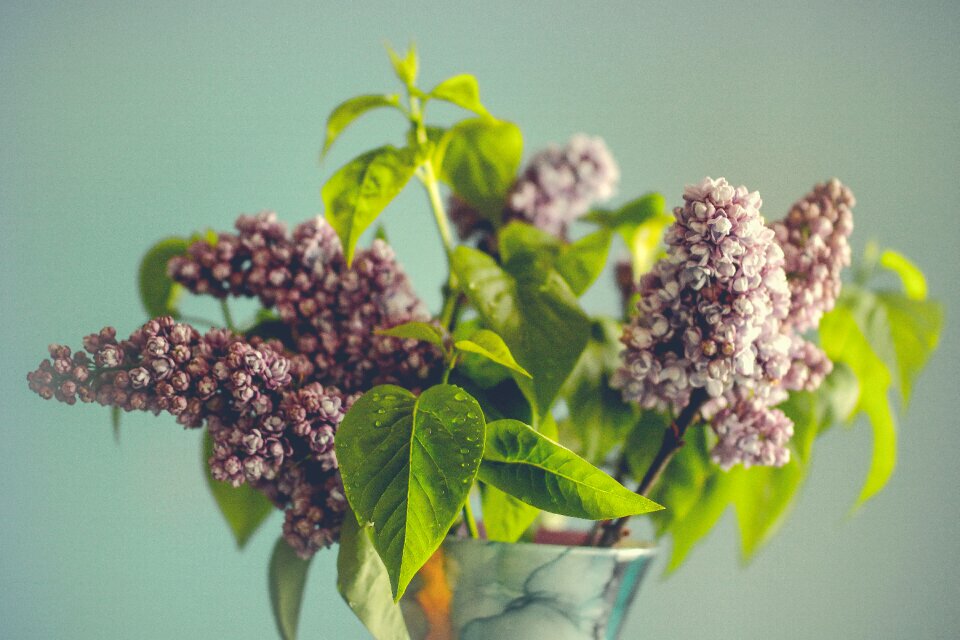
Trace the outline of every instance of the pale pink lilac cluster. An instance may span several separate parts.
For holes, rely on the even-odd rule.
[[[567,240],[569,224],[586,213],[596,204],[614,196],[620,177],[619,167],[602,138],[578,133],[563,146],[552,145],[533,156],[513,185],[504,204],[503,221],[522,220],[554,236]],[[450,199],[449,214],[462,239],[477,238],[481,248],[491,250],[493,227],[481,214],[455,196]]]
[[[309,369],[307,376],[322,384],[334,384],[348,392],[365,390],[377,384],[394,383],[416,390],[440,365],[440,350],[426,343],[377,335],[375,331],[411,321],[430,321],[430,314],[413,290],[392,249],[383,240],[375,240],[370,248],[357,250],[352,265],[348,268],[337,233],[320,217],[298,225],[291,236],[271,211],[252,216],[241,216],[236,222],[237,234],[221,233],[215,246],[201,240],[192,244],[187,256],[173,258],[168,265],[171,277],[195,293],[258,297],[264,306],[275,308],[291,334],[291,348]]]
[[[773,232],[765,227],[759,212],[760,194],[729,185],[725,179],[707,179],[684,190],[685,205],[675,209],[676,222],[666,232],[667,256],[640,280],[638,312],[624,330],[624,363],[612,380],[627,400],[639,402],[643,407],[679,411],[688,404],[693,389],[703,388],[709,398],[720,398],[738,386],[752,388],[771,372],[786,371],[789,365],[788,345],[778,341],[764,344],[763,338],[779,335],[780,323],[790,308],[786,280],[782,267],[783,255],[773,239]]]
[[[801,332],[817,327],[823,314],[833,308],[841,289],[841,270],[851,262],[851,251],[848,240],[853,228],[852,208],[855,204],[855,199],[850,189],[835,178],[816,185],[807,195],[793,204],[785,218],[771,225],[785,254],[785,266],[791,293],[790,323]]]
[[[824,311],[832,308],[840,288],[839,272],[849,261],[847,238],[852,228],[853,195],[836,180],[815,187],[812,193],[794,205],[785,221],[764,228],[759,212],[760,198],[741,187],[735,190],[723,180],[710,180],[686,189],[684,206],[675,210],[677,221],[667,232],[668,256],[640,281],[638,314],[624,331],[624,365],[613,380],[627,398],[649,408],[680,410],[690,402],[691,388],[704,387],[708,397],[700,409],[719,438],[711,457],[725,469],[736,464],[778,466],[790,461],[788,443],[794,428],[789,419],[773,406],[784,400],[788,391],[817,389],[833,366],[821,349],[801,336],[802,331],[816,326]],[[745,274],[758,274],[753,283],[735,282]]]
[[[214,446],[209,462],[212,477],[238,487],[247,482],[269,496],[286,514],[285,535],[293,548],[305,558],[336,540],[346,506],[332,443],[339,423],[358,394],[346,395],[336,388],[312,382],[301,385],[302,373],[281,352],[281,344],[256,338],[248,340],[221,329],[213,329],[201,336],[192,326],[164,317],[149,321],[125,340],[117,341],[115,330],[109,327],[84,339],[85,350],[74,353],[66,346],[50,345],[50,357],[27,376],[30,388],[44,398],[55,398],[65,403],[90,402],[132,410],[172,413],[187,428],[207,427]]]

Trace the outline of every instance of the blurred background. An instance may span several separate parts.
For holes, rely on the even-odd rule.
[[[900,458],[890,486],[853,516],[849,516],[870,460],[871,436],[867,424],[832,431],[819,441],[807,487],[778,537],[748,566],[741,566],[731,513],[677,574],[663,580],[661,558],[636,599],[624,638],[939,638],[960,636],[960,554],[955,553],[960,514],[957,411],[959,234],[955,211],[960,160],[960,5],[954,1],[769,3],[757,1],[638,3],[485,2],[462,7],[454,3],[186,1],[156,3],[5,1],[0,5],[0,398],[0,638],[268,638],[274,635],[266,588],[266,566],[282,517],[276,512],[241,554],[237,551],[201,477],[198,432],[183,432],[169,416],[125,415],[119,445],[113,441],[107,409],[43,402],[27,390],[25,373],[38,365],[50,341],[79,346],[82,336],[109,324],[125,335],[144,321],[134,277],[140,256],[156,239],[204,228],[229,229],[238,213],[272,209],[292,225],[320,212],[319,188],[332,170],[362,150],[402,136],[402,122],[392,113],[374,113],[343,135],[322,167],[317,163],[326,115],[342,99],[364,92],[398,91],[381,44],[417,42],[425,88],[459,71],[476,74],[489,110],[522,126],[529,153],[580,131],[603,136],[620,164],[623,177],[617,203],[657,189],[675,206],[686,183],[718,175],[762,192],[767,218],[776,219],[815,183],[835,174],[857,194],[855,252],[873,238],[914,258],[928,274],[931,293],[948,307],[942,344],[900,421]],[[422,191],[412,184],[383,217],[390,238],[422,296],[437,309],[443,257]],[[367,637],[335,591],[334,551],[315,557],[305,598],[300,636],[349,640]],[[608,277],[588,295],[592,310],[614,311],[617,296]],[[217,318],[210,304],[189,299],[185,310]]]

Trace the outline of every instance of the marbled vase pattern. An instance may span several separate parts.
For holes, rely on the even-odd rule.
[[[654,553],[653,549],[639,548],[604,549],[520,543],[511,544],[465,539],[449,539],[410,585],[400,603],[412,640],[616,640],[623,618]]]

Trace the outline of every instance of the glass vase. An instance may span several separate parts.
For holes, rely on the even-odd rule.
[[[618,638],[623,619],[654,554],[654,549],[638,547],[603,549],[590,547],[524,543],[511,544],[470,539],[452,538],[447,540],[411,583],[400,604],[412,640],[539,640],[613,640]]]

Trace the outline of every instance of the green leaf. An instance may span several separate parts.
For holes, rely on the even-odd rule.
[[[487,329],[481,329],[472,335],[469,339],[459,340],[453,346],[460,351],[477,354],[510,370],[515,371],[524,376],[532,378],[531,374],[518,364],[507,346],[499,335]]]
[[[496,487],[528,504],[552,513],[595,520],[616,518],[646,513],[663,508],[654,502],[627,489],[608,475],[571,451],[544,436],[522,422],[506,419],[487,424],[487,437],[479,477],[483,482]]]
[[[528,254],[517,255],[502,269],[490,256],[475,249],[461,246],[454,251],[451,263],[469,299],[478,311],[485,324],[502,337],[519,364],[533,376],[533,380],[520,376],[515,378],[537,414],[542,415],[547,412],[587,343],[590,323],[564,279],[557,273]]]
[[[417,340],[434,344],[443,348],[445,335],[443,330],[434,324],[423,322],[409,322],[386,329],[381,329],[374,331],[378,335],[390,336],[405,339],[410,339]]]
[[[418,74],[419,64],[415,46],[412,42],[409,46],[405,56],[401,58],[402,57],[387,44],[387,50],[396,75],[407,87],[414,88]]]
[[[375,234],[375,238],[384,242],[389,242],[385,227],[381,223],[377,227]]]
[[[556,263],[556,269],[568,283],[575,294],[579,297],[594,283],[601,273],[606,263],[612,239],[610,232],[606,230],[600,230],[585,236],[562,248]]]
[[[274,508],[272,504],[263,494],[246,484],[236,488],[227,483],[215,480],[210,473],[207,461],[212,455],[212,440],[208,432],[204,432],[203,443],[203,460],[204,472],[211,494],[232,532],[238,547],[242,549],[246,544],[252,535],[272,512]]]
[[[373,543],[388,571],[395,600],[399,599],[410,580],[438,547],[456,519],[476,476],[483,450],[484,419],[477,401],[461,389],[452,385],[437,385],[426,390],[418,398],[405,389],[392,385],[381,385],[365,393],[346,414],[337,432],[335,444],[347,499],[362,523],[372,523]]]
[[[407,629],[399,606],[394,602],[389,578],[386,569],[371,540],[369,527],[361,528],[353,514],[347,514],[341,528],[337,561],[337,588],[346,603],[371,634],[375,640],[409,640]]]
[[[540,513],[539,509],[527,504],[489,484],[483,484],[481,490],[483,522],[487,538],[492,541],[512,543],[518,541],[525,532],[533,525]]]
[[[922,301],[927,298],[927,284],[923,272],[911,261],[903,255],[891,249],[887,249],[881,254],[879,264],[883,267],[897,274],[901,280],[907,297],[913,300]]]
[[[271,604],[275,622],[282,640],[296,640],[297,631],[305,584],[310,561],[299,558],[286,541],[281,536],[274,546],[269,567],[269,589]]]
[[[148,250],[141,261],[138,278],[141,303],[150,317],[170,316],[179,317],[176,302],[182,290],[181,286],[170,278],[167,271],[167,264],[172,257],[186,255],[189,245],[188,239],[172,237],[160,241]]]
[[[513,183],[520,165],[523,148],[523,139],[519,128],[512,123],[489,118],[466,119],[447,130],[441,142],[443,161],[440,176],[453,190],[457,195],[494,223],[499,224],[506,201],[507,194]]]
[[[469,74],[460,74],[444,80],[431,91],[429,97],[449,102],[482,116],[487,115],[487,111],[480,101],[478,84],[476,78]]]
[[[619,322],[604,318],[595,318],[592,323],[590,339],[573,372],[564,386],[563,393],[569,412],[568,430],[578,444],[577,452],[594,464],[603,464],[612,449],[623,442],[639,419],[634,403],[623,402],[620,392],[610,387],[610,378],[620,362],[619,354],[621,347],[619,340],[622,330]],[[654,449],[659,446],[660,431]],[[633,450],[627,447],[628,456]]]
[[[324,185],[322,193],[327,218],[341,239],[348,265],[352,262],[356,245],[363,231],[374,222],[383,210],[404,187],[416,170],[415,153],[408,148],[400,149],[387,145],[362,154],[339,169]]]
[[[120,440],[121,417],[122,409],[116,405],[111,408],[111,423],[114,439],[117,444],[119,444]]]
[[[845,363],[858,379],[860,391],[857,408],[867,414],[873,430],[874,442],[872,459],[866,482],[857,501],[857,507],[877,493],[886,483],[892,473],[896,458],[896,438],[894,417],[888,394],[892,379],[888,368],[874,350],[859,327],[854,313],[847,304],[840,304],[824,316],[820,322],[819,331],[823,349],[832,361]]]
[[[590,234],[572,243],[568,243],[529,224],[518,221],[511,221],[499,232],[499,249],[503,263],[509,263],[515,256],[526,253],[541,256],[564,277],[577,297],[583,294],[601,273],[605,265],[612,238],[610,231],[603,229]]]
[[[333,110],[328,118],[326,126],[326,135],[321,154],[321,159],[325,156],[331,146],[340,134],[344,130],[358,117],[374,109],[388,107],[397,108],[399,104],[398,95],[361,95],[344,101]]]
[[[648,193],[625,204],[615,211],[597,210],[591,212],[584,216],[584,220],[597,224],[612,230],[630,232],[638,226],[644,224],[658,216],[663,214],[665,207],[665,199],[660,193]]]
[[[463,351],[458,358],[454,375],[463,375],[482,389],[491,389],[505,380],[512,380],[510,371],[483,356]],[[455,341],[465,340],[484,327],[478,317],[457,323],[452,335]],[[493,419],[490,413],[485,409],[485,414],[488,420]],[[476,396],[474,392],[468,389],[472,393]],[[524,403],[527,402],[521,398]]]
[[[860,386],[856,376],[848,366],[841,362],[837,362],[818,390],[818,397],[822,400],[823,406],[823,429],[827,428],[835,422],[844,423],[850,421],[854,415],[860,395]],[[792,398],[798,394],[790,394]]]
[[[937,302],[919,300],[900,293],[888,292],[877,293],[877,301],[884,307],[896,358],[896,365],[901,394],[905,402],[909,402],[914,381],[926,365],[938,345],[944,321],[943,307]]]

